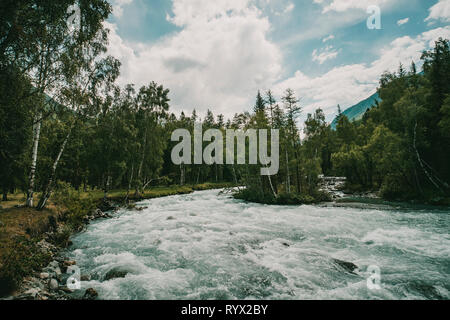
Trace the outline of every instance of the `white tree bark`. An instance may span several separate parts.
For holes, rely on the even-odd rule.
[[[29,179],[27,197],[26,206],[31,208],[33,205],[34,194],[35,182],[37,163],[38,149],[39,145],[41,128],[42,122],[42,115],[39,111],[35,116],[34,120],[33,129],[33,145],[32,149],[31,166],[30,168]]]
[[[70,138],[71,132],[72,132],[72,128],[71,128],[68,133],[63,143],[60,148],[59,152],[53,164],[51,174],[45,190],[38,205],[37,209],[42,211],[45,207],[48,200],[51,196],[53,189],[53,183],[55,179],[56,175],[56,171],[58,167],[59,163],[64,151],[67,144]]]

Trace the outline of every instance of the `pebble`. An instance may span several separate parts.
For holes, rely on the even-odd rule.
[[[91,280],[91,276],[89,275],[81,275],[80,280],[83,281],[89,281]]]
[[[49,283],[49,288],[52,290],[57,290],[59,286],[58,281],[55,279],[51,279]]]
[[[49,273],[44,272],[40,274],[40,279],[48,279],[50,275],[49,274]]]
[[[98,294],[96,290],[92,288],[88,288],[90,289],[87,289],[83,297],[83,299],[88,300],[95,300],[98,296]]]

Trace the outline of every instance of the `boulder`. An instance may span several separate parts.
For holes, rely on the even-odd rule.
[[[105,282],[106,281],[119,278],[125,278],[126,276],[129,272],[127,271],[115,268],[107,272],[104,278]]]
[[[96,290],[92,288],[88,288],[90,289],[87,289],[83,297],[84,300],[95,300],[98,296],[98,294]]]
[[[356,274],[354,271],[359,268],[358,267],[358,266],[350,262],[343,261],[338,259],[333,259],[334,263],[341,267],[343,269],[347,272],[352,274]]]
[[[49,282],[49,288],[52,290],[57,290],[59,287],[58,281],[55,279],[51,279]]]
[[[26,291],[22,294],[13,298],[15,300],[35,300],[39,298],[40,290],[36,288],[32,288]]]
[[[68,261],[64,261],[63,264],[65,267],[73,266],[76,265],[76,261],[72,260],[66,260]]]
[[[91,276],[89,275],[81,275],[80,280],[83,281],[89,281],[91,280]]]
[[[40,273],[40,279],[48,279],[50,275],[48,274],[50,273],[44,272],[42,273]]]

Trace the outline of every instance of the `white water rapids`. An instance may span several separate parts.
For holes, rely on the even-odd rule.
[[[213,190],[145,201],[137,205],[148,208],[142,211],[120,210],[113,218],[94,222],[84,232],[73,237],[73,245],[66,255],[76,261],[83,274],[89,274],[93,279],[82,282],[82,289],[96,288],[100,299],[401,299],[450,299],[450,210],[422,209],[397,209],[385,206],[347,207],[315,206],[269,206],[241,202]],[[367,284],[367,269],[372,264],[381,269],[381,290],[369,290]],[[105,275],[112,269],[128,272],[125,277],[105,280]],[[333,259],[355,263],[359,268],[352,274]]]

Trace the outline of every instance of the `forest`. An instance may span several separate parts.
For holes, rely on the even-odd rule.
[[[132,84],[122,87],[116,82],[120,72],[120,62],[107,54],[108,32],[103,23],[112,11],[111,6],[104,0],[80,1],[80,18],[71,24],[66,24],[74,1],[2,0],[0,34],[0,187],[3,202],[11,195],[21,193],[26,194],[26,206],[44,210],[55,191],[65,187],[83,191],[101,190],[106,198],[112,190],[126,190],[126,197],[136,197],[155,186],[180,185],[194,185],[210,182],[246,186],[236,197],[250,201],[283,204],[321,202],[330,198],[318,190],[319,176],[345,176],[348,180],[346,189],[355,191],[368,190],[379,192],[381,197],[391,200],[419,200],[439,202],[450,196],[450,52],[448,40],[440,39],[431,50],[424,52],[421,59],[422,73],[413,64],[408,71],[401,65],[395,73],[387,72],[381,76],[378,91],[382,100],[367,112],[361,121],[351,122],[339,112],[336,131],[326,122],[324,112],[319,108],[300,126],[299,119],[303,111],[300,101],[293,90],[287,89],[278,102],[271,90],[258,92],[254,106],[242,106],[242,110],[250,110],[228,119],[209,110],[203,118],[195,110],[190,114],[170,112],[170,90],[148,79],[148,84],[139,88]],[[169,140],[173,131],[182,128],[192,131],[196,122],[201,122],[204,129],[280,129],[280,171],[274,176],[259,176],[261,165],[174,165],[171,161],[171,151],[175,144]]]

